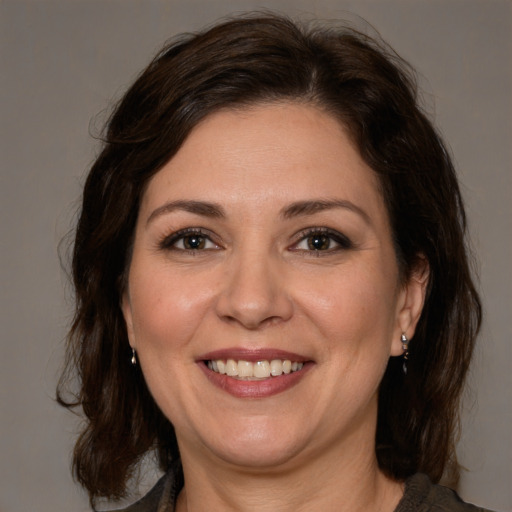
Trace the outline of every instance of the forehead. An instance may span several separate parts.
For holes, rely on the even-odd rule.
[[[253,106],[241,109],[223,110],[209,115],[193,129],[178,152],[150,181],[143,198],[142,208],[153,206],[160,202],[176,198],[242,201],[246,204],[252,200],[260,203],[266,197],[280,198],[284,201],[301,200],[311,196],[324,197],[332,195],[350,196],[350,200],[382,202],[376,175],[362,159],[346,128],[334,117],[311,105],[291,103],[280,103]]]

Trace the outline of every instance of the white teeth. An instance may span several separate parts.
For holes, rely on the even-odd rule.
[[[270,372],[272,376],[278,376],[282,374],[283,372],[283,362],[279,360],[272,360],[270,363]]]
[[[207,361],[207,367],[214,372],[245,380],[258,379],[265,379],[282,375],[301,370],[303,367],[303,363],[289,360],[283,360],[275,359],[270,361],[266,360],[258,361],[254,363],[248,361],[242,360],[237,361],[232,358],[227,360],[211,360]]]
[[[217,360],[216,363],[217,363],[218,373],[222,374],[226,374],[225,363],[225,362],[221,360]]]
[[[239,361],[238,362],[238,376],[241,377],[253,377],[253,366],[251,362],[241,360]]]
[[[238,376],[238,364],[233,359],[229,359],[226,361],[225,370],[227,375],[230,376]]]
[[[254,377],[261,378],[269,378],[270,376],[270,365],[268,361],[264,360],[265,361],[259,361],[253,364],[253,371]]]

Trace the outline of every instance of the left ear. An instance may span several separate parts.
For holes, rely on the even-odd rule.
[[[391,347],[391,356],[397,356],[402,355],[403,351],[402,347],[401,336],[403,334],[410,340],[413,336],[423,308],[429,277],[429,266],[426,258],[420,255],[415,266],[407,280],[400,291],[397,306],[396,326]]]

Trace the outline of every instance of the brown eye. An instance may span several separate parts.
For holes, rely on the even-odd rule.
[[[320,252],[333,253],[340,251],[351,249],[353,246],[352,242],[343,234],[337,231],[324,228],[313,228],[301,233],[301,239],[289,249],[295,251],[301,251],[319,254]]]
[[[331,245],[331,241],[332,241],[330,237],[324,234],[316,234],[307,238],[307,245],[310,250],[320,251],[329,249]]]
[[[164,250],[184,251],[193,252],[206,250],[221,249],[218,245],[211,240],[210,236],[196,229],[188,229],[184,230],[181,230],[166,237],[160,242],[159,247]]]
[[[206,245],[206,239],[204,236],[197,234],[192,234],[183,237],[183,245],[186,250],[197,250],[204,249]]]

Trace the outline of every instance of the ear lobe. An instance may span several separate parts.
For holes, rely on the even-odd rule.
[[[399,309],[397,313],[397,326],[392,343],[391,352],[391,356],[400,356],[403,352],[401,336],[403,333],[409,340],[413,337],[415,330],[423,309],[429,278],[429,267],[428,262],[425,257],[420,256],[416,265],[403,287],[401,291],[401,298],[399,301]]]

